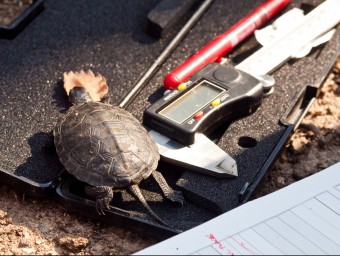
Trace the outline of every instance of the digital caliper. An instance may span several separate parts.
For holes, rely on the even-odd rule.
[[[237,177],[237,169],[235,160],[213,143],[203,134],[214,128],[233,115],[239,116],[247,112],[251,113],[258,107],[264,95],[269,93],[274,83],[273,79],[266,74],[270,73],[292,56],[297,56],[299,52],[306,52],[306,48],[313,47],[318,40],[340,22],[340,0],[326,0],[305,16],[297,21],[282,33],[277,36],[270,42],[234,68],[229,66],[216,63],[210,64],[191,77],[188,81],[164,96],[145,111],[143,123],[150,128],[149,132],[156,142],[163,160],[200,172],[219,177]]]
[[[233,116],[240,117],[241,115],[253,113],[260,104],[265,92],[263,82],[250,75],[231,66],[215,63],[211,63],[193,76],[186,83],[182,83],[178,88],[170,92],[156,102],[144,112],[143,124],[185,145],[192,145],[195,141],[195,134],[200,133],[208,133]],[[271,88],[266,87],[266,93]]]

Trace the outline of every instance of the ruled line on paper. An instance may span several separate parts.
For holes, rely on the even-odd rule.
[[[265,222],[264,222],[259,225],[255,227],[254,228],[255,231],[273,245],[285,254],[297,255],[301,255],[302,253],[299,249],[288,241],[272,228]]]
[[[335,189],[340,192],[340,184],[339,184],[335,186]]]
[[[227,255],[239,255],[240,253],[236,248],[231,245],[226,241],[225,240],[221,242],[224,244],[224,248],[223,251],[221,251],[222,254]],[[217,250],[218,250],[216,243],[215,245],[212,246]]]
[[[308,201],[303,204],[305,206],[322,219],[329,223],[331,225],[336,229],[340,231],[340,215],[339,215],[328,207],[315,198]]]
[[[328,193],[323,193],[318,196],[316,196],[316,198],[319,202],[323,204],[333,211],[339,215],[340,215],[340,199],[333,195],[334,194]]]
[[[246,254],[254,255],[258,255],[260,254],[255,248],[251,246],[249,242],[244,240],[239,234],[235,235],[230,237],[234,242],[238,244],[240,248],[244,249]]]
[[[291,211],[289,211],[279,216],[279,218],[283,221],[288,225],[289,225],[296,230],[296,231],[305,236],[305,238],[312,242],[324,252],[329,255],[334,255],[340,252],[340,247],[335,244],[334,242],[327,238],[327,237],[314,227],[310,225],[301,218],[295,214]],[[323,254],[325,253],[321,253],[319,254]],[[317,241],[317,243],[314,242]]]
[[[282,252],[268,241],[266,240],[252,229],[247,229],[238,234],[244,238],[249,242],[250,240],[253,246],[261,244],[261,248],[257,248],[257,251],[258,249],[260,255],[269,254],[266,252],[271,252],[271,254],[278,255],[283,255],[283,252]]]
[[[304,235],[301,234],[281,220],[278,216],[266,222],[269,226],[283,237],[292,245],[302,252],[302,254],[324,254],[324,252],[318,248],[315,244],[306,239]]]
[[[213,248],[213,246],[208,246],[204,248],[197,252],[200,255],[219,255],[217,254],[221,255],[221,253]]]
[[[318,230],[323,234],[329,239],[330,239],[338,245],[340,246],[340,241],[337,241],[336,237],[340,238],[340,234],[338,230],[337,230],[331,225],[327,222],[309,210],[306,206],[302,205],[293,209],[293,212],[309,224]]]
[[[230,255],[236,255],[240,253],[233,247],[229,244],[228,243],[224,243],[218,239],[216,237],[214,234],[211,233],[205,236],[210,240],[214,243],[211,245],[218,253]],[[198,250],[199,253],[201,253],[201,250]],[[201,249],[205,249],[207,247],[205,247]]]

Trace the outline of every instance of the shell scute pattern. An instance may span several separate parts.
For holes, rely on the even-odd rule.
[[[79,114],[75,107],[71,107],[69,111],[66,115],[67,116],[63,117],[59,123],[64,123],[67,119],[67,125],[59,126],[59,130],[60,134],[67,133],[71,133],[74,128],[74,130],[79,129],[79,128],[84,121],[85,116],[83,115],[79,115]],[[69,117],[72,116],[72,118]]]
[[[91,102],[78,106],[72,107],[66,116],[59,121],[55,129],[55,142],[58,154],[66,169],[77,178],[82,181],[95,186],[103,186],[122,187],[127,186],[132,183],[138,183],[143,179],[147,178],[157,166],[159,158],[157,146],[146,131],[134,117],[127,111],[106,104],[95,102]]]
[[[88,161],[98,154],[98,148],[97,144],[90,140],[90,138],[86,136],[85,138],[81,138],[80,143],[76,144],[71,149],[69,152],[70,157],[79,165],[84,166],[86,166]],[[70,143],[68,140],[68,145],[70,145]],[[76,137],[80,137],[82,136],[78,136]]]

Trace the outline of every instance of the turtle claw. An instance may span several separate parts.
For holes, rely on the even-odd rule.
[[[111,187],[103,186],[96,186],[86,185],[85,188],[85,193],[90,196],[95,198],[95,206],[96,212],[100,215],[105,215],[104,210],[104,209],[111,210],[110,203],[113,197],[113,192]]]
[[[111,208],[108,201],[103,198],[104,199],[97,199],[96,202],[96,210],[99,215],[105,215],[104,209],[110,210]]]
[[[181,204],[181,206],[184,204],[185,200],[182,192],[180,191],[174,190],[169,193],[165,194],[165,197],[171,201],[172,202]]]

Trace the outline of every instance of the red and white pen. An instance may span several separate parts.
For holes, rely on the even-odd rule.
[[[238,44],[254,32],[258,28],[265,24],[267,22],[276,14],[292,1],[290,0],[267,0],[265,3],[259,6],[224,33],[215,38],[210,42],[189,58],[165,77],[164,82],[164,87],[168,90],[176,89],[178,85],[184,82],[192,76],[192,75],[205,66],[210,63],[218,60],[228,53]]]

